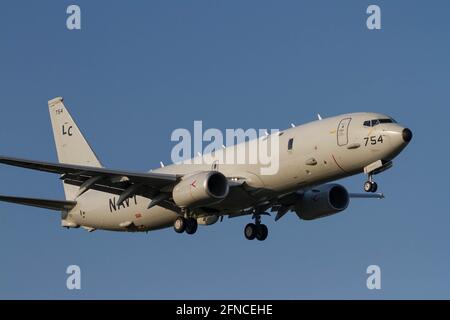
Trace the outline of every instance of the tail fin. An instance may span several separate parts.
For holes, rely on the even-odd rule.
[[[65,106],[61,97],[56,98],[51,100],[48,103],[58,159],[60,163],[80,165],[95,167],[103,167],[92,149],[84,137]],[[64,184],[66,199],[72,200],[76,197],[77,187]]]

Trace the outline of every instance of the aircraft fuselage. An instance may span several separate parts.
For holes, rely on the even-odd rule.
[[[278,137],[279,166],[276,174],[261,174],[261,164],[257,163],[234,164],[220,163],[213,168],[208,164],[197,161],[167,166],[152,171],[154,172],[184,174],[200,171],[218,170],[226,176],[245,180],[248,187],[259,190],[255,194],[242,189],[232,189],[226,199],[213,206],[217,211],[215,217],[225,214],[236,213],[263,201],[294,191],[308,188],[363,172],[364,168],[377,161],[387,163],[397,156],[409,142],[407,129],[393,121],[383,121],[383,123],[373,123],[372,120],[392,119],[385,115],[374,113],[351,113],[315,121],[284,130]],[[102,229],[118,231],[148,231],[172,226],[178,215],[176,212],[157,206],[147,209],[149,199],[138,196],[131,197],[120,205],[116,203],[118,196],[94,190],[89,190],[77,199],[77,205],[71,210],[63,213],[62,226],[82,226],[89,229]],[[219,151],[225,153],[229,152],[231,147]],[[250,141],[243,144],[248,146],[256,141]]]

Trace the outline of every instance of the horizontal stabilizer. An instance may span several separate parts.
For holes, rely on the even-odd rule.
[[[8,202],[30,206],[43,208],[47,209],[60,211],[65,210],[69,210],[75,207],[76,203],[75,201],[54,200],[42,199],[28,198],[20,197],[4,196],[0,195],[0,201]]]

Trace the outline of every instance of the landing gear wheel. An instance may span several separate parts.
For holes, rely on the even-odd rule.
[[[174,224],[174,228],[175,232],[179,233],[183,233],[186,229],[187,222],[185,218],[183,217],[179,217],[175,220]]]
[[[196,233],[198,226],[197,220],[193,218],[191,218],[186,220],[186,226],[185,230],[187,234],[191,235]]]
[[[268,229],[266,225],[262,224],[261,223],[258,227],[257,225],[256,239],[260,241],[264,241],[267,238],[268,234]]]
[[[369,181],[366,181],[364,184],[364,191],[367,192],[371,192],[372,190],[372,188],[373,182]]]
[[[372,181],[366,181],[364,184],[364,190],[367,192],[371,192],[373,193],[377,191],[378,187],[377,183]]]
[[[254,223],[250,223],[246,225],[244,229],[244,234],[247,240],[253,240],[256,238],[257,234],[257,227]]]

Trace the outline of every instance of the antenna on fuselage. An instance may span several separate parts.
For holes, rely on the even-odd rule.
[[[322,118],[320,114],[319,113],[317,114],[318,120],[322,120]]]
[[[291,127],[294,128],[296,127],[295,124],[291,123]]]
[[[161,168],[164,168],[164,164],[161,160],[160,163]]]

